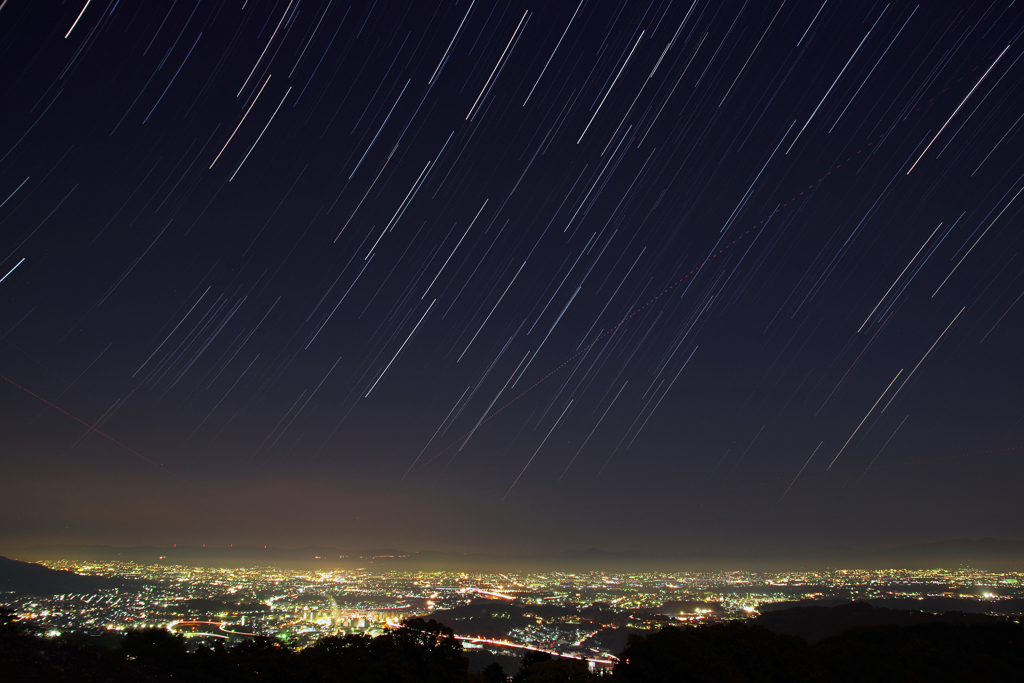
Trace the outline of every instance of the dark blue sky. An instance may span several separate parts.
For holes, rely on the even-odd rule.
[[[5,472],[0,547],[39,543],[324,545],[511,552],[590,547],[655,550],[811,548],[846,543],[868,547],[969,536],[1019,538],[1024,401],[1021,394],[1023,305],[1021,114],[1024,15],[1013,3],[697,2],[369,2],[338,0],[79,0],[57,4],[9,0],[0,6],[0,66],[4,118],[0,146],[0,465]]]

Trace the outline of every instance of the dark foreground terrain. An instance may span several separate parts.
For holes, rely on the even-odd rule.
[[[134,630],[122,636],[70,634],[48,639],[33,632],[31,624],[16,621],[12,612],[0,612],[0,681],[146,682],[185,681],[225,683],[267,681],[379,683],[512,682],[573,683],[598,680],[613,682],[868,681],[1024,681],[1024,626],[1007,621],[972,623],[948,614],[939,621],[902,625],[869,622],[890,618],[907,622],[906,616],[886,614],[871,615],[870,606],[809,615],[792,610],[779,630],[800,632],[800,621],[812,617],[814,633],[840,628],[844,620],[857,624],[810,646],[802,637],[739,621],[694,628],[667,627],[647,634],[631,635],[613,671],[591,674],[584,663],[531,652],[523,658],[519,672],[509,679],[498,664],[472,673],[452,630],[433,620],[411,619],[403,627],[373,639],[356,635],[324,638],[311,647],[295,652],[273,639],[257,638],[232,646],[188,650],[183,638],[160,629]]]

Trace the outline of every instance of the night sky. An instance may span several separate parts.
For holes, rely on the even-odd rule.
[[[659,0],[608,2],[261,0],[68,0],[62,3],[3,0],[0,4],[0,435],[0,543],[10,547],[35,543],[321,545],[518,553],[593,547],[673,552],[884,545],[969,537],[1019,538],[1024,448],[1021,341],[1024,321],[1023,7],[1008,0],[939,3]]]

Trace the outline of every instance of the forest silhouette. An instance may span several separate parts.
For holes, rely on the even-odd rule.
[[[375,638],[357,634],[324,637],[309,647],[296,651],[274,638],[254,637],[229,647],[219,644],[189,649],[183,636],[153,628],[96,636],[75,632],[44,638],[8,610],[0,613],[0,671],[4,680],[46,682],[146,682],[193,681],[200,683],[310,682],[321,683],[576,683],[599,681],[610,683],[727,682],[965,681],[1024,680],[1024,626],[1007,620],[970,624],[952,619],[902,626],[891,624],[857,625],[809,646],[800,636],[779,633],[752,622],[734,621],[696,627],[669,626],[648,633],[632,634],[612,670],[590,671],[584,662],[533,651],[523,656],[518,673],[511,677],[496,663],[473,672],[452,629],[433,620],[415,618]],[[863,609],[846,611],[863,621]],[[832,622],[843,616],[840,608]]]

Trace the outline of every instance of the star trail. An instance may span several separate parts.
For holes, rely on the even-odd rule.
[[[45,3],[9,0],[0,3],[0,376],[5,542],[332,544],[478,551],[597,547],[648,550],[872,544],[1020,534],[1017,483],[1024,471],[1022,191],[1024,8],[1009,0],[960,3],[654,0],[607,2],[260,0],[87,0]]]

